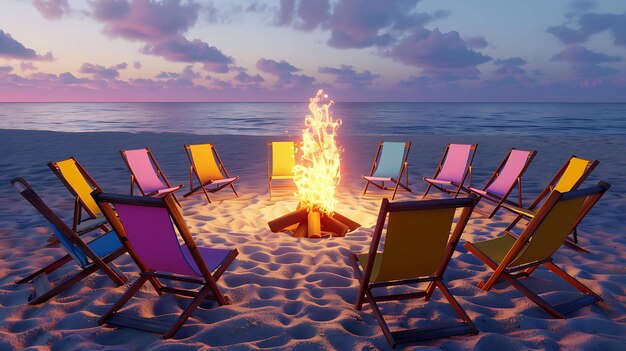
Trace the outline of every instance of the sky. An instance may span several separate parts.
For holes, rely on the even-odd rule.
[[[322,88],[336,101],[499,102],[626,102],[626,1],[549,0],[291,0],[269,1],[251,0],[207,1],[159,0],[0,0],[0,101],[49,102],[186,101],[305,102]]]

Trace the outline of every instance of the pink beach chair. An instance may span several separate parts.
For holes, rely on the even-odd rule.
[[[104,323],[138,329],[163,334],[163,338],[172,337],[185,322],[203,300],[215,300],[221,306],[229,303],[215,283],[238,255],[237,249],[221,249],[198,247],[193,239],[181,214],[177,207],[173,194],[169,193],[162,197],[156,198],[106,194],[97,189],[93,194],[96,201],[141,271],[139,278],[98,321],[100,325]],[[194,298],[173,324],[153,319],[130,315],[118,311],[137,293],[146,282],[150,282],[158,294],[169,293],[192,297]],[[200,285],[199,290],[185,289],[163,285],[163,279]],[[177,231],[184,244],[180,245]]]
[[[183,185],[172,186],[167,179],[156,161],[150,149],[147,147],[142,149],[128,150],[120,150],[120,153],[131,173],[131,177],[130,194],[133,195],[134,185],[136,184],[143,196],[157,196],[175,192],[183,187]],[[175,201],[180,205],[179,201],[174,197]]]
[[[483,189],[478,189],[473,187],[469,187],[470,191],[478,195],[480,199],[485,199],[495,203],[494,209],[488,214],[483,212],[488,218],[492,218],[505,201],[514,204],[516,204],[506,199],[517,184],[518,200],[517,206],[522,207],[522,187],[521,178],[535,156],[537,151],[524,151],[511,148]],[[482,213],[480,210],[476,209],[476,212]]]
[[[446,193],[454,193],[456,198],[462,189],[468,191],[464,184],[469,173],[469,184],[472,185],[472,162],[477,148],[477,144],[448,144],[445,152],[433,177],[431,178],[424,177],[423,179],[429,184],[422,198],[425,199],[432,186],[439,190]]]

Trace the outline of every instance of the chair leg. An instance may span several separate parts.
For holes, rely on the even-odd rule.
[[[233,191],[237,198],[238,196],[239,198],[237,191],[236,191],[234,186],[231,182],[230,187],[231,187]]]
[[[396,194],[398,189],[399,183],[399,181],[397,181],[395,187],[394,186],[394,191],[392,196],[392,200],[394,200]]]
[[[551,262],[547,262],[543,264],[553,272],[576,288],[580,291],[586,294],[596,297],[600,301],[604,301],[601,297],[579,281]]]
[[[369,185],[369,181],[366,180],[366,182],[364,190],[362,196],[364,196],[365,195],[367,190],[368,190]]]
[[[39,304],[44,302],[59,294],[97,270],[99,266],[91,265],[70,277],[57,285],[53,288],[29,301],[28,304],[33,305]]]
[[[208,193],[203,184],[201,182],[200,187],[201,187],[208,202],[211,203]]]
[[[385,337],[393,349],[397,345],[391,331],[388,326],[378,306],[374,300],[371,294],[371,290],[368,288],[366,288],[366,292],[370,298],[368,299],[374,315],[378,323],[382,330]]]
[[[475,334],[477,334],[478,330],[473,323],[471,319],[460,305],[458,302],[450,292],[442,281],[435,281],[434,284],[441,290],[443,294],[455,310],[460,317],[473,329]]]
[[[100,325],[104,324],[109,317],[114,313],[118,311],[145,283],[148,279],[146,276],[142,275],[112,306],[100,319],[99,317],[98,324]]]
[[[555,318],[562,319],[567,318],[562,314],[540,297],[516,279],[510,276],[506,272],[501,275],[505,279],[521,292],[534,302],[540,307],[551,315]]]
[[[43,273],[49,274],[72,260],[71,255],[66,255],[54,262],[41,269],[40,269],[26,277],[19,280],[14,283],[21,284],[29,282],[33,280],[37,276]]]
[[[509,231],[513,228],[514,228],[517,223],[524,217],[523,215],[519,214],[511,223],[505,230],[505,231]]]
[[[205,285],[198,293],[197,295],[179,317],[174,324],[163,336],[164,339],[167,339],[173,336],[180,328],[204,299],[212,290],[209,285]]]
[[[432,184],[428,183],[427,189],[426,190],[422,197],[422,199],[423,201],[426,197],[428,193],[432,186]]]

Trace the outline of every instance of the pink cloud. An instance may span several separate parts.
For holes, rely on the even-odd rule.
[[[360,73],[355,70],[353,66],[346,65],[342,65],[338,68],[332,67],[320,67],[318,71],[321,73],[335,76],[335,82],[342,84],[346,84],[355,87],[364,87],[372,84],[374,80],[380,77],[380,75],[372,74],[368,69]]]
[[[190,41],[183,37],[174,37],[158,43],[146,45],[142,50],[143,53],[160,56],[169,61],[178,62],[199,62],[204,64],[203,68],[208,71],[220,73],[224,73],[229,71],[228,65],[234,63],[234,59],[225,55],[218,49],[200,40],[196,40]]]
[[[557,54],[552,57],[552,61],[564,61],[573,63],[588,64],[595,64],[609,62],[617,62],[622,60],[622,58],[618,56],[612,56],[602,53],[595,52],[588,49],[581,45],[572,45],[567,48],[561,52]]]
[[[62,17],[66,14],[70,12],[70,6],[67,0],[33,0],[33,4],[41,14],[44,17],[51,20],[58,19]]]

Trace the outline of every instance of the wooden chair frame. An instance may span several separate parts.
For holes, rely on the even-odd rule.
[[[17,280],[17,284],[27,283],[32,281],[35,286],[35,291],[29,298],[28,304],[33,305],[42,303],[54,297],[67,289],[73,285],[96,271],[101,270],[118,286],[123,285],[128,278],[111,262],[126,252],[126,248],[122,246],[117,250],[102,258],[96,255],[77,233],[67,226],[43,201],[34,191],[28,182],[23,177],[11,179],[11,184],[20,192],[22,196],[73,244],[79,248],[91,262],[86,265],[78,272],[60,281],[50,282],[47,275],[62,267],[73,260],[72,256],[69,253],[24,278]]]
[[[361,282],[355,305],[356,310],[361,310],[363,303],[369,302],[373,313],[382,330],[385,337],[393,348],[398,344],[408,343],[456,335],[469,334],[478,334],[478,330],[470,318],[447,288],[443,280],[443,275],[449,263],[474,207],[478,200],[474,194],[466,198],[390,203],[385,197],[382,202],[371,244],[368,253],[370,258],[363,270],[359,267],[356,254],[351,254],[349,258],[357,279]],[[371,258],[376,255],[388,213],[398,211],[431,210],[453,207],[463,209],[459,218],[449,238],[440,264],[432,276],[418,277],[411,279],[377,282],[370,281],[374,266],[375,260]],[[434,292],[435,288],[439,288],[464,323],[460,324],[441,326],[424,329],[411,329],[392,332],[385,321],[377,302],[423,298],[427,302]],[[372,290],[376,288],[420,283],[429,283],[424,291],[409,293],[376,296]]]
[[[521,234],[500,263],[494,261],[481,251],[472,242],[465,242],[464,247],[495,271],[488,280],[478,283],[479,288],[488,291],[501,279],[505,280],[534,302],[553,317],[561,319],[566,318],[566,315],[586,306],[602,300],[600,296],[553,263],[552,257],[516,266],[510,266],[530,240],[543,221],[550,213],[558,202],[584,196],[587,197],[578,217],[577,221],[588,212],[599,199],[610,187],[609,183],[599,182],[597,186],[565,193],[554,191],[550,194],[535,216]],[[545,265],[550,270],[581,292],[584,296],[555,305],[550,304],[520,282],[519,279],[527,277],[541,265]]]
[[[471,144],[470,151],[470,155],[468,163],[460,184],[457,184],[453,182],[450,182],[450,185],[457,187],[456,191],[448,189],[442,186],[428,181],[426,177],[422,178],[429,184],[422,198],[424,200],[432,187],[433,187],[444,193],[450,194],[455,193],[454,197],[457,198],[461,190],[465,191],[469,193],[470,191],[464,184],[467,177],[469,174],[469,186],[471,186],[473,181],[472,170],[472,165],[474,157],[475,156],[478,144]],[[440,161],[436,171],[432,178],[434,179],[438,176],[441,171],[449,151],[451,143],[449,143]]]
[[[99,228],[106,232],[109,231],[105,224],[97,224],[78,231],[78,226],[84,221],[82,213],[83,209],[89,217],[88,219],[96,219],[99,217],[89,209],[71,184],[67,180],[58,166],[58,162],[49,162],[48,166],[57,177],[74,197],[74,213],[72,225],[72,230],[81,235]],[[91,176],[84,168],[76,158],[72,156],[67,159],[72,160],[81,174],[94,189],[99,188],[99,186]]]
[[[237,249],[233,249],[217,269],[212,274],[208,269],[195,242],[192,237],[181,213],[176,207],[177,203],[172,193],[167,194],[161,198],[145,198],[133,196],[105,194],[98,190],[93,192],[96,201],[111,224],[118,234],[122,242],[141,271],[139,278],[110,308],[98,321],[98,325],[107,324],[127,327],[162,334],[164,339],[173,337],[203,300],[215,300],[220,306],[228,304],[227,297],[221,293],[216,283],[238,254]],[[199,270],[202,274],[202,278],[153,271],[144,263],[134,250],[130,243],[123,226],[112,208],[111,203],[120,203],[134,205],[140,204],[147,206],[166,208],[173,222],[174,226],[182,238]],[[190,304],[184,310],[173,325],[153,319],[126,315],[118,311],[137,293],[146,282],[150,282],[158,295],[169,293],[193,298]],[[201,287],[198,291],[167,286],[163,283],[161,279],[197,284]]]
[[[269,195],[271,200],[272,194],[272,190],[288,190],[297,189],[296,183],[288,184],[284,184],[276,186],[276,185],[272,186],[272,161],[273,163],[272,154],[273,150],[272,149],[272,142],[266,142],[267,154],[267,178]],[[294,160],[296,155],[296,150],[298,143],[294,141]],[[279,179],[282,181],[287,179]]]
[[[189,180],[190,186],[190,191],[183,195],[184,199],[200,190],[202,190],[208,202],[211,203],[208,192],[214,193],[228,186],[230,186],[235,195],[239,197],[233,183],[240,178],[237,176],[230,182],[218,185],[217,187],[208,189],[206,188],[214,182],[211,180],[203,183],[199,175],[194,162],[189,143],[184,146],[190,162],[190,173]],[[213,156],[217,162],[220,170],[228,179],[230,177],[215,147],[213,143],[207,143],[210,145]],[[193,177],[194,173],[199,184],[195,188],[193,185]]]
[[[158,191],[154,191],[150,193],[145,193],[138,181],[137,182],[135,174],[129,163],[125,153],[127,150],[119,150],[120,154],[122,157],[127,167],[131,174],[130,179],[130,194],[133,195],[134,188],[135,184],[143,196],[154,196],[158,194]],[[157,177],[161,178],[167,186],[168,188],[172,188],[172,186],[164,174],[158,163],[152,153],[149,147],[144,147],[149,157],[152,164],[156,169],[157,173]],[[176,186],[177,189],[171,191],[171,193],[178,190],[184,186],[180,184]],[[175,195],[174,198],[175,202],[181,207],[180,203]]]
[[[364,196],[366,193],[370,184],[381,190],[393,190],[392,199],[394,199],[399,187],[409,192],[410,194],[411,190],[408,185],[409,179],[408,163],[407,161],[411,145],[411,142],[405,142],[405,149],[401,168],[398,175],[397,179],[390,178],[390,182],[394,183],[393,187],[385,187],[385,181],[381,181],[381,185],[375,182],[367,179],[366,176],[362,176],[366,183],[362,196]],[[373,176],[378,166],[379,157],[385,141],[380,141],[377,150],[372,167],[369,174],[369,178]],[[400,182],[404,173],[405,179],[405,183]]]
[[[501,197],[497,195],[488,193],[484,195],[477,193],[475,194],[479,196],[479,199],[485,199],[495,204],[493,209],[489,214],[476,208],[475,212],[481,213],[491,219],[503,205],[504,203],[515,204],[519,207],[522,207],[522,178],[537,153],[536,151],[530,151],[525,165],[517,178],[516,185],[517,186],[518,200],[516,204],[507,199],[515,186],[514,185],[507,191],[505,195]],[[487,189],[491,183],[497,179],[501,170],[508,160],[512,152],[516,148],[511,148],[505,157],[501,162],[484,187],[483,190]]]
[[[517,216],[505,230],[506,231],[512,230],[520,220],[525,219],[529,222],[536,214],[536,209],[541,203],[554,189],[554,188],[566,170],[572,159],[577,156],[572,155],[551,180],[548,184],[528,208],[523,208],[506,203],[502,203],[502,207],[516,214]],[[571,190],[576,190],[588,177],[598,165],[600,161],[594,160],[589,162],[587,168],[576,183],[573,185]],[[589,251],[583,248],[578,245],[578,239],[577,226],[575,226],[572,232],[572,239],[568,238],[564,245],[581,252],[589,253]]]

